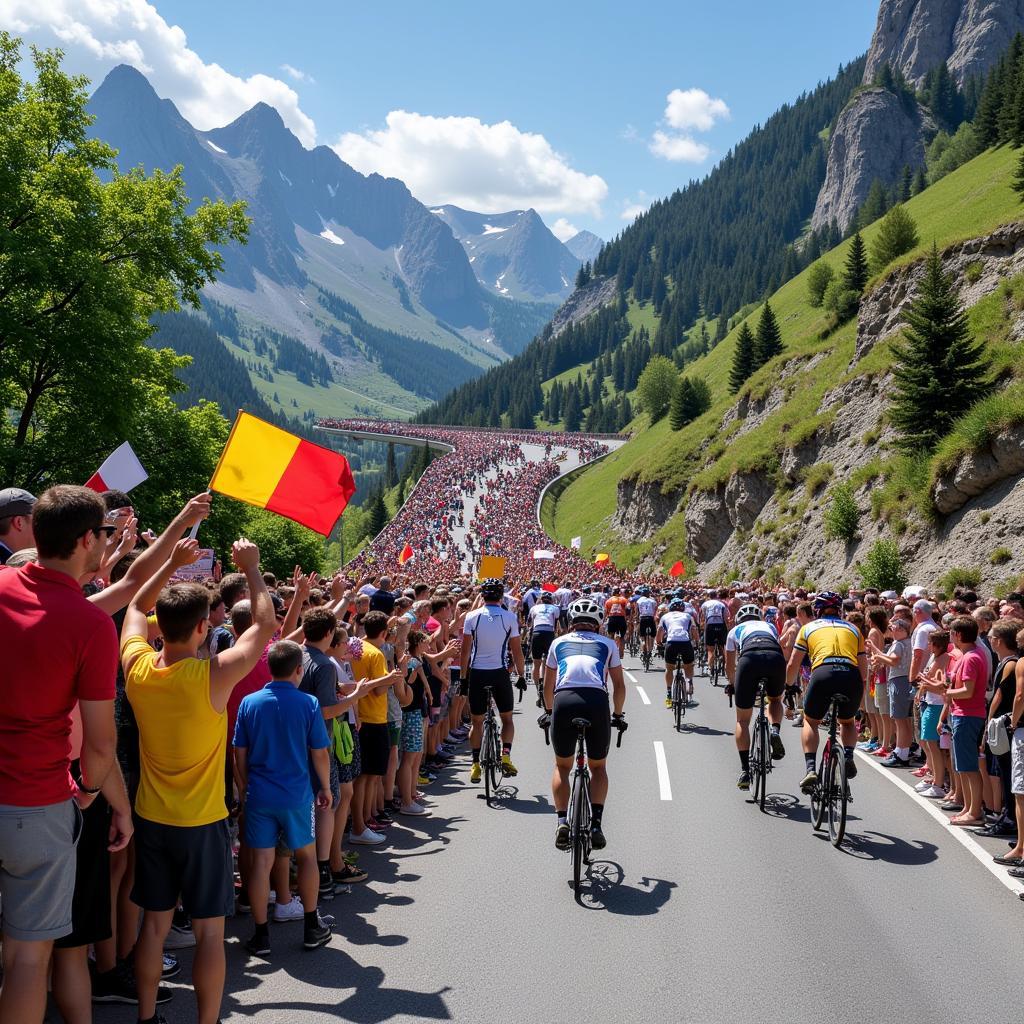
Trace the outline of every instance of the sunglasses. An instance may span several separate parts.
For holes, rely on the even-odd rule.
[[[89,528],[83,531],[77,536],[80,538],[91,532],[98,538],[102,532],[108,540],[116,533],[118,528],[116,526],[104,524],[96,528]]]

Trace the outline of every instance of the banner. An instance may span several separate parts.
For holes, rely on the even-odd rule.
[[[570,543],[570,547],[575,550],[580,550],[582,543],[582,536],[577,536],[572,539]]]
[[[492,578],[499,579],[503,579],[505,574],[506,559],[502,557],[487,555],[482,555],[480,561],[477,578],[480,580]]]
[[[671,568],[669,571],[669,576],[675,577],[684,576],[686,572],[684,563],[681,561],[677,561]]]
[[[554,552],[546,549],[535,549],[533,555],[534,560],[554,560],[556,556]]]
[[[204,548],[200,550],[198,560],[190,565],[179,567],[171,578],[176,581],[201,582],[214,577],[215,550]]]

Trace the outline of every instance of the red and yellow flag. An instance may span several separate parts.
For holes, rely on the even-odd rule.
[[[411,546],[407,542],[399,554],[398,559],[400,565],[405,565],[408,561],[414,557],[414,552]]]
[[[599,566],[604,566],[610,563],[610,557],[608,553],[598,553],[596,556],[594,565]]]
[[[210,489],[280,515],[327,536],[355,492],[355,483],[347,459],[339,453],[304,440],[243,411],[239,411],[211,481]]]

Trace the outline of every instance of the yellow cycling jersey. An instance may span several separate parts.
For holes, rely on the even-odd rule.
[[[805,625],[800,629],[795,642],[795,648],[809,654],[812,671],[824,664],[847,664],[858,667],[858,656],[866,653],[864,638],[856,626],[839,618],[822,618]]]

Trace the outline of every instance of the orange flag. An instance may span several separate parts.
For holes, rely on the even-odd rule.
[[[669,576],[675,577],[684,576],[686,572],[684,564],[682,561],[677,561],[671,568],[669,571]]]
[[[405,565],[408,561],[414,557],[414,552],[411,546],[407,542],[399,554],[398,559],[400,565]]]

